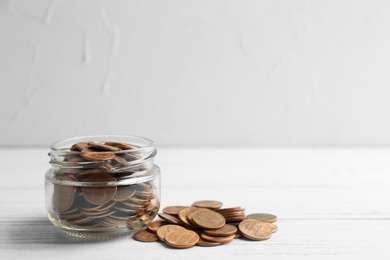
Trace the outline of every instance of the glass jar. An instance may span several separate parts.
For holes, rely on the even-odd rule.
[[[130,136],[107,136],[88,136],[69,139],[57,142],[51,145],[49,154],[51,167],[45,175],[45,186],[46,208],[50,221],[57,227],[68,235],[74,237],[90,239],[102,239],[127,235],[146,226],[156,215],[160,206],[160,168],[154,164],[154,158],[157,152],[152,141],[145,138]]]

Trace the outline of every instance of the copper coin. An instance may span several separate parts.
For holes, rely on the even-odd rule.
[[[266,213],[254,213],[256,214],[251,214],[246,217],[248,219],[252,219],[257,220],[263,222],[268,222],[270,223],[275,222],[277,221],[277,217],[275,215]]]
[[[263,222],[266,223],[271,230],[272,233],[274,233],[278,231],[278,227],[274,224],[273,223]]]
[[[157,234],[158,238],[162,241],[164,241],[164,238],[166,234],[170,231],[179,229],[181,230],[185,230],[185,228],[181,227],[182,226],[169,224],[167,225],[161,226],[161,227],[157,229]]]
[[[193,246],[196,245],[199,240],[199,235],[193,231],[184,229],[182,230],[177,230],[169,231],[165,236],[165,242],[169,245],[176,248],[188,248]]]
[[[114,161],[122,165],[128,165],[128,164],[127,160],[121,157],[116,155],[113,159]]]
[[[180,211],[186,208],[189,208],[185,206],[168,206],[170,207],[166,207],[163,209],[163,213],[173,215],[178,215]]]
[[[104,143],[107,145],[117,147],[123,150],[129,150],[133,148],[133,147],[129,145],[124,143],[114,142],[108,142],[110,141]]]
[[[204,239],[208,241],[220,243],[226,243],[231,241],[235,238],[235,234],[227,236],[215,236],[217,237],[207,235],[203,233],[202,232],[201,237]]]
[[[210,210],[206,210],[202,211],[197,211],[193,216],[193,222],[198,226],[205,229],[216,229],[220,228],[225,225],[226,220],[225,219],[222,215],[214,211]]]
[[[203,239],[201,236],[198,242],[197,241],[197,246],[209,247],[218,246],[222,244],[222,243],[208,241]]]
[[[147,225],[147,229],[151,232],[156,233],[159,228],[163,226],[168,224],[168,222],[161,220],[156,220],[151,222]]]
[[[62,211],[67,211],[72,205],[74,201],[76,192],[76,188],[72,186],[56,184],[54,186],[54,190],[52,200],[53,205],[56,210],[61,212]],[[69,177],[65,176],[62,176],[61,179],[62,180],[72,181],[73,179]]]
[[[86,200],[90,203],[96,205],[98,205],[106,203],[113,199],[115,197],[117,188],[116,186],[105,186],[103,187],[83,187],[82,192],[85,199]],[[113,177],[107,174],[101,174],[97,175],[92,175],[84,180],[86,181],[84,182],[107,182],[116,181],[116,178]]]
[[[221,208],[223,204],[219,201],[209,200],[205,200],[201,201],[198,201],[193,203],[194,208],[195,207],[204,208],[213,209],[217,209]]]
[[[238,207],[225,208],[217,209],[215,210],[220,213],[240,211],[241,211],[245,210],[243,209],[242,208],[238,206]]]
[[[115,154],[111,152],[92,152],[85,149],[84,149],[81,154],[81,156],[85,159],[93,161],[101,161],[110,160],[114,158],[115,156]]]
[[[88,143],[86,142],[80,142],[76,143],[76,147],[79,148],[77,149],[81,151],[87,148],[88,148]]]
[[[194,224],[193,219],[194,214],[199,211],[204,211],[209,210],[205,208],[201,208],[191,207],[187,212],[187,219],[189,223]]]
[[[265,240],[269,238],[272,234],[272,232],[268,225],[262,222],[256,220],[250,219],[249,219],[242,221],[239,225],[239,229],[244,236],[249,239],[254,240]]]
[[[78,147],[77,148],[77,144],[73,144],[70,149],[70,151],[80,151]]]
[[[89,146],[96,149],[107,151],[120,151],[121,149],[117,147],[108,145],[107,144],[103,144],[98,142],[88,142],[88,146]]]
[[[118,186],[117,189],[115,197],[113,199],[116,201],[123,201],[129,198],[135,194],[136,190],[133,186]]]
[[[133,238],[139,241],[144,242],[154,242],[158,241],[158,238],[156,234],[145,230],[140,230],[136,232],[135,232],[133,236]]]
[[[170,223],[177,224],[181,224],[180,218],[179,220],[178,218],[168,214],[162,213],[158,213],[158,216],[163,219]]]
[[[189,208],[186,208],[180,211],[178,215],[179,219],[187,226],[193,228],[191,227],[195,227],[188,221],[187,215],[189,210],[195,209],[199,209],[197,208],[187,207]]]
[[[234,234],[237,232],[237,228],[235,226],[227,224],[224,225],[224,226],[218,229],[208,230],[203,230],[204,234],[211,236],[229,236]]]

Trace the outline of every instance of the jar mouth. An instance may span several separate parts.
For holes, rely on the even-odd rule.
[[[147,138],[137,136],[117,135],[92,135],[90,136],[84,136],[66,139],[55,142],[50,145],[50,149],[54,152],[63,152],[65,148],[69,148],[73,144],[78,142],[89,141],[110,141],[125,142],[131,144],[135,146],[130,150],[122,150],[121,152],[131,151],[132,152],[136,152],[144,150],[153,147],[153,141]],[[76,154],[82,152],[74,151],[67,151],[67,153],[72,153]]]

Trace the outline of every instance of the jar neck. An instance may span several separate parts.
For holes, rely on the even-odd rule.
[[[114,152],[110,152],[115,157],[105,160],[91,160],[85,159],[85,152],[73,151],[62,149],[51,149],[49,154],[50,158],[50,164],[54,167],[62,169],[77,169],[81,170],[96,169],[100,169],[112,172],[120,172],[146,170],[152,167],[157,150],[153,146],[145,148]]]

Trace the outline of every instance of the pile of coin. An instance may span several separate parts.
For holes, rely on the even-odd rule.
[[[129,167],[130,162],[143,158],[132,152],[133,146],[125,143],[108,142],[79,142],[64,150],[57,165],[66,166],[57,168],[53,173],[57,181],[63,182],[54,184],[52,199],[52,215],[57,217],[60,222],[66,225],[76,226],[86,228],[105,228],[121,226],[127,226],[131,229],[137,229],[149,223],[157,213],[159,208],[159,202],[155,195],[155,187],[152,181],[148,181],[129,185],[112,185],[120,179],[132,175],[135,171],[133,167]]]
[[[188,248],[196,245],[201,246],[218,246],[229,242],[236,238],[244,237],[251,240],[265,240],[270,238],[272,234],[277,231],[277,226],[273,223],[278,219],[275,215],[264,213],[258,213],[245,216],[244,211],[241,207],[227,208],[222,208],[222,202],[212,200],[196,201],[191,206],[170,206],[163,209],[163,212],[158,214],[161,220],[156,220],[147,225],[147,230],[140,230],[135,233],[133,238],[139,241],[148,242],[162,241],[174,248]]]

